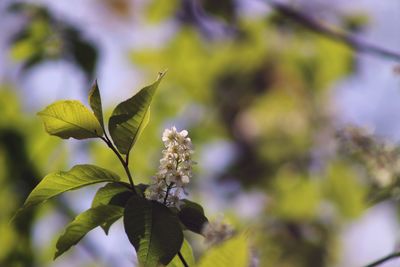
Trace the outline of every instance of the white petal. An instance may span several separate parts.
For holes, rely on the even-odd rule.
[[[186,137],[188,135],[188,131],[186,130],[182,130],[179,134],[181,135],[179,136]]]
[[[181,181],[182,179],[182,183],[186,184],[190,182],[190,181],[189,177],[185,175],[186,176],[182,176]]]

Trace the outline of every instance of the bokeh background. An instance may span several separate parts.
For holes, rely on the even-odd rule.
[[[342,1],[306,0],[278,1],[256,0],[58,0],[7,1],[0,0],[0,267],[44,266],[87,266],[122,267],[135,265],[135,253],[125,234],[120,221],[113,226],[108,237],[99,228],[91,232],[71,251],[54,261],[55,243],[64,226],[77,214],[87,209],[98,186],[70,193],[33,210],[12,225],[10,219],[32,189],[47,173],[88,162],[108,168],[125,175],[116,158],[100,141],[59,140],[46,134],[36,113],[54,101],[62,99],[76,99],[87,103],[87,94],[94,79],[98,80],[105,108],[109,116],[114,106],[154,79],[159,71],[169,69],[152,106],[152,119],[131,154],[131,165],[136,181],[147,182],[156,172],[162,146],[160,138],[164,128],[172,126],[188,130],[195,146],[197,164],[193,181],[188,189],[190,198],[202,203],[210,219],[222,215],[239,230],[250,230],[254,262],[263,267],[274,266],[361,266],[395,251],[399,246],[399,230],[397,177],[399,172],[397,144],[400,138],[400,55],[400,4],[398,0],[375,1],[371,0]],[[197,258],[201,257],[204,247],[199,236],[190,235]],[[398,266],[400,262],[395,260],[381,266]]]

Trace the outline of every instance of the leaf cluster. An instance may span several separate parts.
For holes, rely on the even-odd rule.
[[[155,82],[143,88],[130,98],[117,105],[108,121],[108,134],[104,123],[100,91],[96,81],[89,94],[89,102],[91,110],[80,102],[75,100],[56,101],[37,114],[42,118],[45,129],[49,134],[65,139],[72,138],[77,139],[100,138],[114,152],[125,169],[130,183],[123,182],[120,177],[111,170],[89,164],[76,165],[68,171],[60,171],[51,173],[44,177],[30,194],[16,216],[20,215],[30,208],[68,191],[79,189],[93,184],[102,183],[107,183],[98,190],[93,199],[91,208],[78,215],[74,220],[67,225],[64,232],[59,238],[56,245],[55,259],[75,245],[90,231],[99,226],[108,234],[110,227],[122,216],[126,234],[135,249],[141,266],[158,266],[162,265],[175,266],[193,264],[194,260],[192,251],[189,244],[184,239],[183,230],[188,230],[200,234],[204,224],[208,222],[203,209],[199,204],[185,200],[179,210],[145,198],[145,191],[148,185],[142,184],[135,185],[130,171],[128,167],[129,155],[135,143],[143,131],[149,120],[152,99],[165,73],[160,74]]]

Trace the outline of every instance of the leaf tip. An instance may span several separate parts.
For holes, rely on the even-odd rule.
[[[163,70],[165,71],[159,71],[158,74],[157,80],[159,80],[163,78],[166,74],[168,71],[168,69]]]
[[[9,221],[9,223],[10,225],[14,223],[16,219],[20,216],[21,211],[21,207],[20,209],[18,209],[16,213],[13,215]]]
[[[96,78],[93,83],[90,91],[89,95],[93,94],[96,89],[98,90],[98,82],[97,78]]]
[[[104,232],[107,237],[109,234],[110,227],[102,227]]]
[[[53,258],[53,261],[57,259],[57,258],[63,253],[59,251],[61,250],[57,250]]]

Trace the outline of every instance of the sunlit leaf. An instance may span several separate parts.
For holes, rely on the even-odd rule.
[[[168,1],[158,0],[153,0],[148,6],[146,12],[147,10],[146,18],[149,22],[156,23],[162,22],[164,20],[170,18],[177,9],[179,6],[179,1],[175,0]]]
[[[271,206],[272,210],[271,211],[286,219],[295,220],[310,220],[316,216],[321,198],[321,194],[318,183],[314,180],[308,179],[296,175],[290,172],[282,173],[276,180],[274,186],[276,201]]]
[[[90,209],[84,212],[79,215],[67,226],[65,231],[63,235],[58,239],[56,246],[57,250],[54,258],[58,257],[62,254],[80,241],[89,231],[99,226],[115,220],[119,218],[123,213],[123,208],[121,207],[110,205],[102,205]]]
[[[189,243],[185,238],[184,241],[180,250],[180,252],[183,258],[188,265],[189,266],[193,266],[195,265],[195,261],[193,253],[192,248]],[[183,264],[179,256],[177,254],[173,259],[167,266],[168,267],[181,267],[184,265]]]
[[[366,207],[365,202],[367,189],[364,184],[357,180],[357,175],[355,171],[343,164],[336,163],[332,163],[328,170],[328,176],[323,185],[324,185],[323,190],[327,197],[342,215],[347,218],[355,218],[361,215]]]
[[[142,266],[151,267],[159,266],[160,264],[167,265],[177,254],[181,248],[183,241],[183,234],[177,217],[166,207],[160,203],[153,201],[147,200],[143,198],[134,196],[127,203],[124,214],[124,227],[130,241],[135,248],[138,256],[139,262]]]
[[[102,103],[100,93],[98,86],[97,80],[96,80],[91,89],[89,93],[89,103],[92,109],[95,116],[99,122],[103,129],[104,129],[104,123],[103,116]]]
[[[205,252],[205,253],[199,262],[198,267],[227,267],[225,266],[234,267],[248,267],[250,262],[250,258],[248,241],[244,235],[238,235],[230,239],[229,239],[221,244],[211,248],[210,250]]]
[[[124,154],[128,154],[134,144],[148,122],[149,118],[149,108],[154,94],[162,78],[166,74],[165,73],[160,73],[156,81],[152,84],[143,88],[139,92],[129,99],[121,103],[115,108],[109,121],[109,128],[110,134],[114,142],[120,153]]]
[[[99,122],[91,111],[78,101],[74,100],[68,100],[64,101],[58,101],[50,105],[37,114],[43,118],[46,131],[51,135],[55,135],[64,139],[67,139],[71,137],[77,139],[82,139],[100,137],[103,135],[103,130]]]
[[[198,204],[190,201],[188,200],[183,200],[184,204],[182,205],[178,214],[178,216],[180,220],[187,229],[199,234],[201,234],[201,233],[204,223],[208,222],[208,219],[205,217],[203,208]]]
[[[97,183],[119,181],[120,178],[114,173],[108,170],[92,165],[76,165],[71,170],[55,172],[47,175],[43,179],[30,194],[24,204],[23,209],[39,204],[49,199],[67,191],[78,189],[85,186]]]
[[[22,40],[18,42],[14,44],[14,45],[11,49],[11,58],[16,61],[20,61],[28,59],[34,56],[36,51],[35,50],[36,48],[33,43],[29,40]]]

